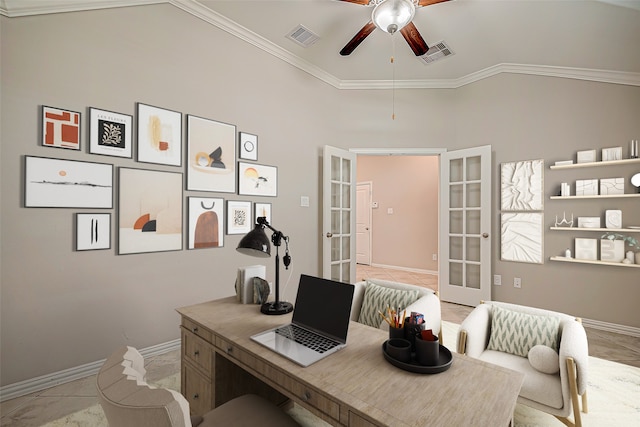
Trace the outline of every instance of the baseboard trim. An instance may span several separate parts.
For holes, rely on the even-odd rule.
[[[595,320],[586,319],[582,319],[583,326],[593,329],[616,333],[636,337],[640,337],[640,328],[599,321]]]
[[[372,262],[371,267],[390,269],[417,273],[424,274],[438,275],[438,271],[419,269],[404,267],[395,266],[380,264],[373,263]]]
[[[97,361],[45,375],[23,381],[5,386],[0,387],[0,402],[44,390],[48,388],[97,374],[106,359]],[[159,355],[180,348],[181,344],[181,340],[178,339],[138,350],[145,358]]]

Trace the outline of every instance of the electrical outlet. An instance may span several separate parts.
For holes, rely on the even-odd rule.
[[[513,283],[515,288],[521,288],[521,278],[515,277]]]
[[[496,274],[495,276],[494,274],[493,284],[497,286],[501,286],[501,275]]]
[[[437,254],[432,254],[432,259],[433,261],[437,261]]]

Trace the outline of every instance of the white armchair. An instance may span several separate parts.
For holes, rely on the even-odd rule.
[[[581,418],[579,396],[582,396],[582,411],[587,414],[587,398],[588,344],[586,334],[580,320],[568,315],[546,310],[505,303],[488,302],[478,305],[461,324],[458,334],[458,353],[464,354],[523,373],[525,377],[517,402],[553,415],[566,425],[580,427],[582,423]],[[540,337],[546,334],[537,332],[554,324],[556,333],[546,333],[554,342],[541,344]],[[573,422],[568,418],[573,411]],[[554,330],[552,325],[547,331]],[[505,345],[512,348],[505,349]],[[520,355],[514,354],[523,351]]]
[[[407,316],[413,311],[424,314],[425,325],[425,329],[432,329],[434,335],[438,335],[440,343],[442,343],[441,307],[438,293],[430,289],[414,285],[378,279],[369,279],[354,284],[354,292],[350,320],[357,321],[361,320],[361,314],[367,286],[370,284],[398,291],[406,291],[415,295],[415,300],[405,307],[400,307],[406,310]],[[375,326],[384,330],[388,330],[388,324],[376,314],[375,315],[379,321]],[[395,307],[394,303],[389,301],[384,301],[382,305],[382,312],[388,303],[392,309]]]

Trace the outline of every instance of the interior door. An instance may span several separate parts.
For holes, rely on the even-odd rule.
[[[482,146],[473,148],[442,153],[440,165],[440,240],[439,244],[440,262],[439,266],[440,284],[440,296],[442,300],[475,307],[483,300],[491,300],[491,240],[490,236],[491,224],[491,146]]]
[[[371,265],[371,250],[372,246],[371,239],[371,225],[372,182],[357,183],[356,200],[356,263],[363,265]]]
[[[348,283],[354,283],[356,267],[355,252],[355,217],[356,195],[356,154],[348,151],[325,145],[324,150],[323,167],[323,277],[333,280]]]

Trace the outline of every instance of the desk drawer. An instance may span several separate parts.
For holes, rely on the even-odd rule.
[[[211,383],[210,379],[202,376],[199,372],[194,369],[188,364],[182,363],[182,393],[189,403],[191,415],[203,415],[212,409],[213,409],[213,403]]]
[[[213,347],[206,341],[190,332],[183,329],[182,332],[182,357],[188,360],[199,368],[209,377],[211,377],[212,369]]]
[[[182,317],[182,326],[186,329],[208,342],[213,343],[212,337],[212,333],[209,331],[188,319]]]

